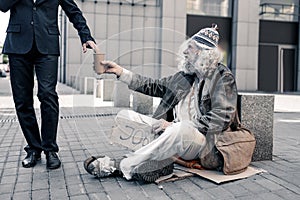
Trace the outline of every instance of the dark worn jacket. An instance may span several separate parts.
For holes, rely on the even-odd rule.
[[[229,69],[220,63],[217,69],[208,77],[200,81],[199,86],[199,91],[195,91],[198,96],[198,106],[196,106],[197,111],[196,124],[199,131],[205,135],[212,132],[212,135],[222,132],[228,128],[233,120],[234,120],[237,102],[237,91],[235,79],[233,75]],[[137,74],[133,74],[133,78],[129,86],[130,89],[152,96],[161,97],[162,99],[153,116],[156,119],[162,118],[166,119],[167,113],[175,107],[181,99],[187,95],[190,91],[196,78],[195,76],[186,74],[182,71],[170,76],[160,79],[154,79],[142,76]]]
[[[0,0],[0,10],[3,12],[10,10],[10,17],[7,29],[7,34],[3,49],[3,53],[7,54],[11,53],[18,54],[24,54],[30,51],[34,41],[40,53],[47,54],[59,55],[59,34],[60,36],[58,25],[58,7],[60,6],[64,11],[77,30],[82,43],[84,43],[89,40],[94,40],[91,36],[90,31],[82,14],[82,13],[73,0],[36,0],[36,3],[32,0]]]

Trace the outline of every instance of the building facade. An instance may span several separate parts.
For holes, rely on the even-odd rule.
[[[201,29],[214,23],[218,24],[221,37],[220,44],[225,53],[224,63],[231,68],[236,77],[239,91],[294,92],[300,90],[299,38],[299,0],[181,0],[83,0],[77,2],[87,20],[90,29],[97,42],[99,48],[106,54],[106,58],[136,72],[157,78],[174,73],[177,69],[178,48],[183,41]],[[86,54],[82,54],[80,41],[75,30],[62,12],[61,17],[61,48],[60,81],[80,89],[81,77],[96,77],[93,71],[93,56],[91,51]]]

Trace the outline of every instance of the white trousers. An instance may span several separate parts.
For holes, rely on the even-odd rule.
[[[166,129],[160,136],[148,144],[142,147],[134,152],[129,154],[121,161],[120,165],[120,169],[127,180],[131,179],[133,170],[136,166],[143,162],[151,160],[162,160],[170,158],[173,156],[178,156],[186,160],[191,160],[195,159],[199,157],[202,150],[206,143],[206,137],[195,128],[190,121],[183,121],[181,122],[174,123],[168,127]],[[158,121],[158,120],[152,118],[132,111],[126,111],[128,119],[132,119],[137,118],[142,119],[149,124],[149,122],[154,123]],[[119,113],[124,119],[124,112]],[[117,114],[116,121],[119,119]],[[136,123],[134,120],[132,123]]]

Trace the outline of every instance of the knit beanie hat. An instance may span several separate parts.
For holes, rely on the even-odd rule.
[[[192,36],[192,38],[201,48],[208,49],[212,49],[218,47],[219,35],[218,31],[217,30],[217,24],[212,24],[212,27],[210,28],[204,28],[199,31],[199,32]]]

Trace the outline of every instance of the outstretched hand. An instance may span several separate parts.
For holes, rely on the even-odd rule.
[[[94,52],[95,52],[99,51],[97,46],[94,41],[90,40],[86,42],[82,45],[83,51],[83,53],[86,53],[88,48],[90,48],[94,50]]]
[[[101,61],[101,64],[104,65],[105,69],[105,73],[112,73],[118,75],[116,76],[120,76],[123,70],[123,68],[114,62],[112,61]]]

